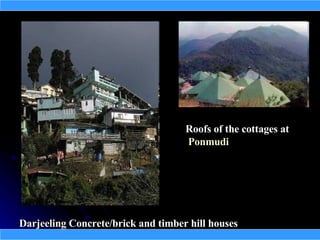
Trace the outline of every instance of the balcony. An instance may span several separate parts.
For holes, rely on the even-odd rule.
[[[97,79],[95,79],[95,85],[96,85],[102,88],[107,89],[112,92],[114,92],[118,91],[119,87],[120,86],[114,83],[106,80],[105,80],[101,78]]]
[[[120,134],[112,134],[94,133],[89,133],[91,134],[83,133],[62,133],[61,135],[61,139],[66,140],[105,140],[120,141],[121,139],[121,138]]]
[[[125,126],[123,125],[138,126],[148,126],[147,121],[146,119],[128,119],[118,118],[116,117],[112,119],[113,126],[114,125],[121,125]]]
[[[104,100],[110,102],[114,104],[118,102],[118,97],[106,94],[98,90],[95,90],[95,93],[97,97],[99,97]]]

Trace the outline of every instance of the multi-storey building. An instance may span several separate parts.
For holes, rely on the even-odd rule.
[[[89,74],[84,77],[83,74],[79,75],[73,80],[69,83],[73,88],[73,94],[76,99],[94,99],[94,107],[95,111],[101,111],[104,106],[110,107],[115,107],[118,102],[119,102],[119,98],[115,94],[119,88],[118,84],[114,83],[113,79],[109,78],[110,77],[100,75],[99,71],[93,68]]]
[[[35,125],[37,121],[37,101],[41,99],[50,97],[51,95],[46,91],[40,87],[38,90],[31,90],[24,86],[22,86],[21,89],[21,133],[24,135],[28,135],[31,129],[35,128]],[[50,93],[51,91],[53,89],[50,89]],[[44,88],[46,88],[45,85]]]
[[[111,78],[107,76],[101,75],[97,69],[93,68],[87,76],[82,75],[84,74],[79,75],[73,80],[69,84],[73,89],[73,94],[76,99],[94,99],[94,110],[99,113],[104,107],[109,108],[119,108],[142,109],[146,109],[152,107],[148,103],[125,87],[118,84]]]
[[[43,121],[62,120],[66,120],[75,119],[76,117],[76,105],[71,103],[72,104],[66,104],[62,98],[57,97],[51,98],[53,97],[49,98],[41,98],[37,100],[37,116],[38,122]]]

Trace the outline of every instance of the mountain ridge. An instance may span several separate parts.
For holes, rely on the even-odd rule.
[[[253,69],[258,69],[261,74],[271,79],[286,80],[304,80],[308,74],[308,63],[306,59],[298,55],[293,53],[282,47],[278,47],[261,41],[255,40],[245,37],[238,37],[236,38],[230,38],[224,41],[218,43],[206,51],[198,53],[184,59],[180,59],[180,73],[188,75],[194,72],[201,70],[215,72],[227,67],[233,71],[232,75],[238,74],[243,71],[249,66],[253,67]]]
[[[261,26],[248,30],[240,30],[234,33],[228,38],[222,41],[219,41],[209,48],[205,50],[194,49],[188,53],[185,57],[180,58],[180,73],[188,75],[200,70],[215,72],[223,70],[228,70],[230,74],[234,75],[244,71],[249,66],[253,67],[266,76],[273,79],[284,80],[305,80],[309,74],[308,69],[309,61],[308,57],[309,41],[307,37],[289,28],[279,25],[272,25],[270,26]],[[207,39],[211,37],[215,38],[214,34],[206,38]]]
[[[308,57],[308,41],[309,41],[307,37],[289,28],[279,25],[274,25],[267,27],[262,26],[249,30],[244,30],[238,31],[231,36],[230,38],[246,37],[252,40],[258,41],[262,41],[267,43],[278,47],[282,47],[294,53],[306,58]]]
[[[202,39],[194,39],[187,41],[183,40],[181,43],[179,40],[179,57],[181,58],[189,56],[191,54],[195,54],[195,53],[207,50],[211,47],[218,43],[218,42],[223,41],[227,39],[231,36],[231,34],[225,33],[216,33],[218,34],[214,34]]]

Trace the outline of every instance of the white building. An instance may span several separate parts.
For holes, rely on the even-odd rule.
[[[73,80],[68,84],[73,87],[73,95],[76,97],[74,98],[83,100],[92,99],[94,106],[94,111],[99,112],[105,107],[110,108],[121,108],[140,109],[144,109],[152,107],[148,103],[134,93],[129,90],[125,87],[115,83],[113,79],[107,76],[103,75],[102,76],[97,69],[93,68],[87,76],[82,75],[84,74],[79,75]]]
[[[147,110],[145,109],[131,109],[115,108],[111,108],[113,109],[108,109],[106,114],[104,115],[104,119],[103,123],[108,127],[112,127],[116,125],[137,125],[145,123],[144,114],[145,114]]]

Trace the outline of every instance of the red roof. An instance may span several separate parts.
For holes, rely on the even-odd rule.
[[[41,167],[37,167],[35,168],[27,169],[27,173],[29,174],[42,173],[48,173],[50,174],[55,173],[51,170],[49,170]]]

